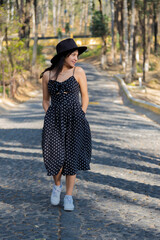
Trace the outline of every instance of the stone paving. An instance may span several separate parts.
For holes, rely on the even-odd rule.
[[[8,112],[0,115],[0,154],[1,158],[0,179],[0,240],[16,240],[20,239],[39,240],[126,240],[160,239],[160,143],[160,126],[147,118],[138,114],[132,109],[123,105],[122,100],[119,94],[118,84],[114,79],[96,71],[92,65],[84,63],[80,64],[85,70],[87,75],[90,104],[88,108],[86,116],[90,124],[93,144],[91,170],[77,173],[76,183],[73,196],[76,209],[72,212],[65,212],[63,209],[63,199],[65,192],[65,177],[63,177],[63,191],[61,197],[61,204],[57,207],[53,207],[50,203],[50,198],[53,182],[52,177],[47,177],[43,162],[41,147],[41,130],[43,125],[44,113],[42,106],[42,93],[36,98],[31,100]]]

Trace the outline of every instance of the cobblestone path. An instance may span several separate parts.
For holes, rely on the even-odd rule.
[[[93,66],[84,63],[80,65],[85,69],[87,76],[90,101],[86,116],[90,124],[92,135],[93,148],[92,157],[91,170],[87,172],[78,172],[73,196],[75,204],[75,211],[66,213],[63,209],[63,199],[65,192],[65,179],[63,176],[63,191],[61,197],[61,203],[59,207],[53,207],[50,203],[50,198],[53,182],[52,177],[47,177],[43,162],[41,148],[41,130],[43,125],[44,113],[42,106],[42,94],[40,93],[38,97],[18,106],[20,107],[0,115],[0,154],[1,158],[0,169],[0,240],[16,240],[20,239],[35,240],[121,240],[125,239],[129,240],[160,239],[160,137],[160,126],[143,116],[139,115],[128,107],[124,106],[118,92],[118,85],[113,79],[97,72]]]

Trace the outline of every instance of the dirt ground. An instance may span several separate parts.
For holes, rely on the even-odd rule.
[[[39,79],[35,79],[29,79],[24,81],[24,83],[18,86],[15,94],[14,98],[10,98],[6,96],[5,98],[0,97],[0,107],[3,109],[8,109],[8,110],[19,104],[24,102],[32,98],[36,97],[39,92],[41,88],[41,80]]]
[[[156,71],[152,71],[147,74],[147,79],[146,83],[143,83],[143,87],[141,88],[138,87],[139,83],[138,80],[134,81],[135,86],[128,86],[129,91],[131,92],[132,96],[138,99],[141,99],[155,104],[160,105],[160,69],[158,68],[157,67]],[[113,76],[117,74],[123,74],[123,69],[121,65],[120,64],[112,65],[111,62],[110,62],[107,67],[106,72],[108,75]],[[85,61],[91,63],[100,71],[102,71],[102,69],[100,65],[100,58],[97,58],[97,56],[95,57],[89,57],[78,61]],[[138,74],[139,77],[142,77],[142,74]]]

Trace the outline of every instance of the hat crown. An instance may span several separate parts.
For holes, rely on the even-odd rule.
[[[78,50],[78,55],[82,54],[85,50],[86,52],[87,47],[86,46],[82,46],[78,47],[75,41],[73,40],[75,39],[69,38],[64,40],[63,40],[56,45],[56,49],[57,53],[51,60],[52,65],[54,65],[58,64],[58,61],[61,56],[65,53],[66,53],[71,50]]]
[[[57,54],[62,53],[60,52],[64,52],[75,48],[79,48],[78,47],[75,42],[72,38],[68,38],[68,39],[63,40],[57,44],[56,48]]]

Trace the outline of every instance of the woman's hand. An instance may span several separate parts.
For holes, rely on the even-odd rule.
[[[48,85],[49,75],[49,71],[46,71],[43,75],[42,80],[42,84],[43,96],[43,100],[42,104],[43,108],[45,111],[46,113],[50,104],[50,96],[48,90]]]
[[[75,77],[78,82],[80,86],[81,97],[82,109],[85,113],[86,113],[89,101],[88,92],[87,84],[87,80],[86,75],[83,69],[84,68],[78,67],[76,67],[75,73]]]

